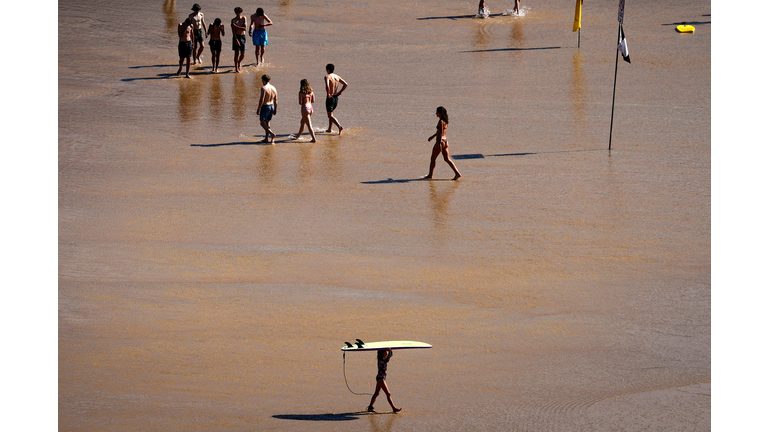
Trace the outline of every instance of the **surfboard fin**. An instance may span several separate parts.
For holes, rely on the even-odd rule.
[[[364,344],[365,343],[361,340],[360,339],[356,339],[356,346],[357,344],[358,348],[362,348]]]
[[[350,343],[345,341],[344,343],[345,343],[348,348],[352,348],[354,346]]]

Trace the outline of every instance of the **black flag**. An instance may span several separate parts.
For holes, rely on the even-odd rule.
[[[629,56],[627,43],[624,31],[623,30],[623,25],[620,24],[620,41],[618,45],[618,49],[621,53],[624,60],[631,64],[630,58]]]

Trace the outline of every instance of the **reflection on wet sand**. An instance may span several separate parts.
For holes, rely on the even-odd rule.
[[[248,99],[247,88],[242,74],[235,74],[233,81],[232,96],[232,116],[237,120],[245,120],[247,109],[246,104]]]
[[[219,74],[213,74],[211,77],[211,85],[209,93],[209,102],[211,119],[215,122],[219,122],[222,118],[222,99],[221,80]]]
[[[203,83],[199,80],[181,79],[179,83],[178,106],[179,118],[182,122],[186,122],[198,120],[201,116],[201,103],[203,91]]]
[[[429,181],[430,191],[431,205],[433,213],[433,218],[434,226],[437,231],[444,231],[447,227],[447,222],[449,218],[449,212],[448,212],[452,197],[459,183],[453,181],[447,184],[442,184],[438,186],[434,181]]]
[[[474,49],[478,51],[482,51],[487,50],[489,41],[492,38],[487,28],[488,20],[484,19],[478,19],[479,23],[478,24],[472,41]]]
[[[259,158],[257,169],[257,176],[266,183],[270,183],[274,181],[276,174],[276,169],[274,157],[274,146],[266,145],[263,148]]]
[[[163,11],[165,15],[165,19],[166,25],[167,30],[175,30],[178,23],[177,20],[175,10],[175,0],[165,0],[163,7]]]
[[[310,179],[313,174],[313,167],[312,154],[314,149],[314,145],[310,143],[300,143],[300,159],[299,174],[299,178],[304,181]]]
[[[524,23],[519,20],[515,20],[511,26],[510,31],[510,48],[520,48],[525,47],[526,41],[524,34]]]
[[[586,100],[586,85],[584,81],[581,65],[583,60],[581,51],[577,51],[573,53],[572,62],[572,79],[571,94],[574,106],[574,118],[577,128],[581,127],[586,117],[586,112],[585,108]]]
[[[375,432],[391,432],[398,416],[397,414],[393,414],[389,415],[382,413],[382,415],[368,415],[367,417],[370,423],[370,431]]]

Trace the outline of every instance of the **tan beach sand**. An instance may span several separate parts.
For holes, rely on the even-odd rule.
[[[78,0],[59,3],[59,422],[61,431],[361,431],[561,431],[710,430],[710,3],[701,1],[627,1],[625,25],[632,65],[619,60],[612,152],[608,146],[617,29],[617,4],[584,2],[580,50],[572,28],[573,3],[523,2],[525,17],[500,16],[513,2],[487,2],[493,17],[474,20],[478,2],[412,1],[270,1],[259,4],[276,24],[268,28],[267,66],[256,70],[250,39],[242,73],[234,74],[229,24],[236,3],[201,3],[207,24],[219,16],[227,27],[219,75],[211,75],[208,46],[202,67],[193,66],[191,80],[174,77],[178,64],[176,27],[193,3],[139,0],[128,4]],[[387,380],[402,414],[389,414],[383,395],[377,402],[378,415],[363,413],[370,397],[353,395],[345,387],[340,346],[355,339],[428,341],[434,349],[395,352]],[[346,130],[342,136],[319,133],[317,144],[287,140],[299,127],[298,82],[305,77],[316,90],[314,127],[327,128],[322,81],[327,62],[350,84],[335,113]],[[448,108],[450,150],[464,177],[456,183],[448,166],[439,158],[434,181],[416,180],[427,173],[438,104]],[[268,73],[279,93],[279,110],[272,122],[277,144],[263,145],[256,109],[262,73]],[[352,391],[370,393],[375,385],[375,354],[353,353],[346,357],[346,377]],[[695,34],[680,35],[673,28],[684,20],[696,26]],[[248,17],[258,5],[240,4]]]

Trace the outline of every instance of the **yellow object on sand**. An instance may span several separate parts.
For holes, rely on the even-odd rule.
[[[680,33],[694,33],[695,29],[692,25],[681,24],[683,25],[677,25],[676,30]]]

